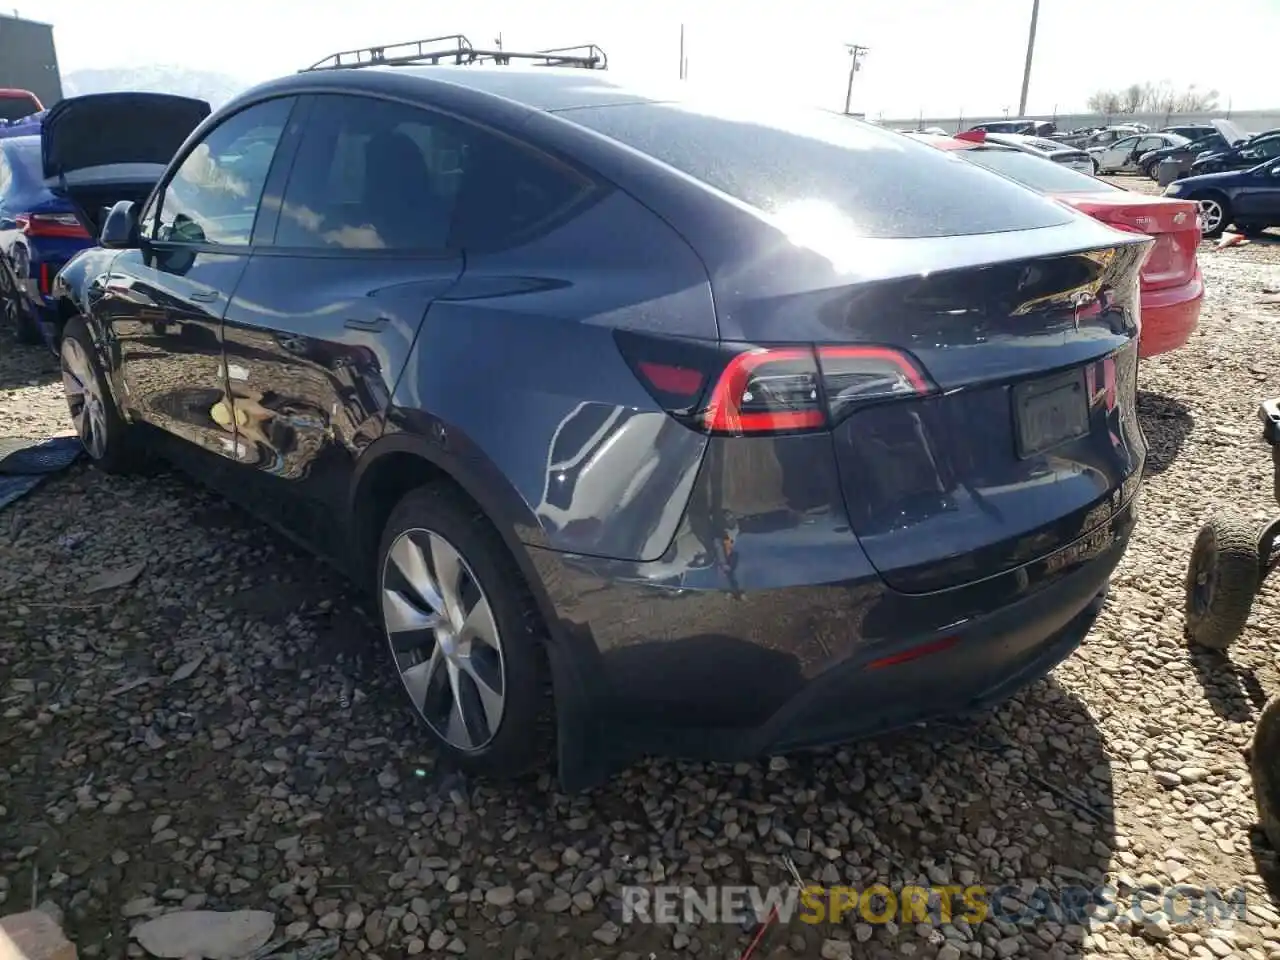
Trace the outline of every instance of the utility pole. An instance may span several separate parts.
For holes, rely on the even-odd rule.
[[[682,22],[680,26],[680,48],[679,79],[683,80],[686,76],[685,37],[685,26]]]
[[[850,61],[844,113],[849,116],[851,108],[851,98],[854,75],[860,68],[860,62],[863,56],[868,52],[869,48],[865,46],[854,44],[845,44],[850,56]]]
[[[1021,91],[1018,115],[1020,118],[1026,115],[1028,92],[1032,66],[1040,0],[1032,0],[1032,10]]]

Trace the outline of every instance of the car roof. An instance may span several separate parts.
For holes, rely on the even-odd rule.
[[[256,98],[267,92],[298,92],[328,89],[362,90],[368,92],[385,91],[391,83],[403,90],[411,86],[459,88],[498,97],[537,111],[552,111],[589,106],[676,101],[689,98],[674,84],[637,80],[615,71],[567,67],[538,67],[518,65],[471,64],[453,65],[370,66],[356,69],[324,69],[304,71],[274,80],[243,94],[243,99]]]
[[[1023,149],[1028,149],[1038,153],[1082,152],[1075,148],[1059,142],[1032,135],[998,133],[988,135],[988,139],[996,143],[1005,143]]]

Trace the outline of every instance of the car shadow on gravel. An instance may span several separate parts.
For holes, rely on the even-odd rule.
[[[18,343],[11,328],[3,327],[0,331],[0,391],[20,389],[52,383],[61,376],[57,358],[43,345],[31,346]]]
[[[847,956],[824,941],[853,941],[853,956],[898,956],[942,947],[947,926],[937,891],[945,886],[979,887],[988,917],[972,926],[973,936],[1001,955],[1083,956],[1087,905],[1105,883],[1116,841],[1112,772],[1099,729],[1081,700],[1048,677],[998,710],[938,722],[846,746],[733,765],[655,760],[633,766],[590,794],[589,844],[608,844],[611,822],[630,821],[649,825],[652,844],[674,826],[664,812],[671,804],[644,783],[666,782],[672,795],[718,797],[693,821],[675,822],[707,859],[717,857],[732,879],[714,881],[774,887],[787,885],[786,855],[793,860],[803,882],[827,888],[849,886],[857,893],[879,884],[896,893],[856,906],[840,923],[797,921],[769,933],[759,956]],[[626,925],[617,897],[605,906],[631,952],[671,954],[671,927]],[[722,956],[738,956],[744,943],[728,927],[698,930],[703,946]],[[901,893],[906,886],[929,891],[931,919],[922,926],[915,923]],[[953,921],[966,911],[959,897],[951,905]],[[521,805],[539,803],[531,787]],[[789,940],[791,953],[771,951]],[[882,923],[885,912],[894,912],[894,923]],[[865,922],[868,909],[882,920]],[[743,822],[743,807],[757,814]],[[726,816],[724,797],[736,808]],[[568,834],[548,839],[573,843]]]
[[[1167,395],[1139,389],[1137,393],[1137,406],[1139,418],[1148,447],[1145,471],[1146,475],[1159,475],[1173,463],[1194,427],[1194,419],[1188,407],[1178,399]]]

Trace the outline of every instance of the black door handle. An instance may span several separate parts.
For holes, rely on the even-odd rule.
[[[220,294],[215,291],[199,291],[191,294],[189,298],[191,301],[201,303],[211,303],[215,302],[220,298]]]
[[[344,321],[344,327],[354,330],[377,333],[382,331],[390,322],[388,318],[384,317],[379,317],[375,318],[350,318]]]

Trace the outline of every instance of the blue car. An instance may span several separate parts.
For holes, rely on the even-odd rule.
[[[9,133],[0,132],[0,305],[21,342],[58,348],[64,319],[48,293],[61,267],[80,251],[95,244],[103,205],[125,197],[142,202],[167,161],[194,127],[210,113],[209,104],[201,100],[148,92],[119,92],[64,99],[47,111],[14,122]],[[14,137],[12,128],[23,124],[30,134]]]
[[[1280,227],[1280,156],[1246,170],[1235,170],[1194,176],[1175,181],[1166,188],[1165,196],[1194,200],[1199,204],[1202,232],[1205,237],[1217,237],[1232,223],[1245,235],[1257,235],[1271,227]]]
[[[0,307],[8,323],[15,328],[20,342],[34,344],[42,342],[42,317],[53,310],[54,302],[49,298],[50,286],[59,269],[79,251],[93,242],[69,200],[58,196],[46,185],[42,169],[41,136],[0,137]]]

